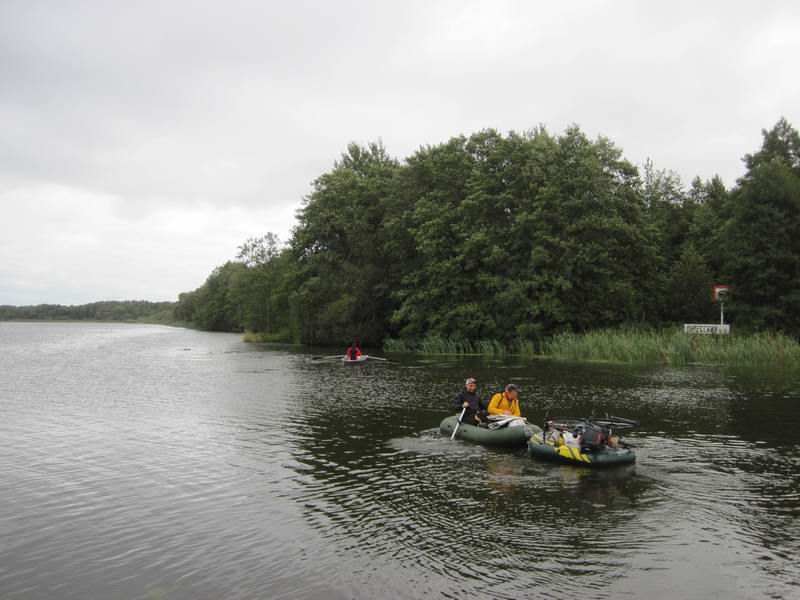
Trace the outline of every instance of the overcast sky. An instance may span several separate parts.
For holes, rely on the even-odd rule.
[[[422,146],[488,127],[520,131],[542,124],[555,133],[576,122],[591,136],[607,135],[638,165],[651,157],[656,167],[676,170],[686,182],[719,174],[729,187],[744,172],[740,157],[759,148],[762,131],[783,116],[800,128],[800,2],[489,1],[307,2],[50,2],[1,0],[0,5],[0,304],[79,303],[105,299],[175,300],[178,293],[199,287],[213,268],[233,257],[244,239],[273,231],[287,239],[298,207],[314,178],[329,169],[350,141],[366,142],[382,138],[390,153],[402,159]]]

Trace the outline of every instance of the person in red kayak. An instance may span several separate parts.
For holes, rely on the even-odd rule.
[[[347,348],[345,355],[346,358],[350,360],[356,360],[362,356],[362,353],[356,342],[353,342],[350,347]]]

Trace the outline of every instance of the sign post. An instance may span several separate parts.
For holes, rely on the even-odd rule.
[[[720,324],[684,324],[684,333],[689,334],[706,334],[717,335],[730,333],[730,325],[724,323],[724,299],[731,286],[718,284],[712,286],[712,302],[720,305]]]
[[[720,325],[724,324],[724,301],[727,294],[730,288],[730,286],[722,284],[716,284],[712,286],[712,302],[714,303],[719,302],[720,308]]]

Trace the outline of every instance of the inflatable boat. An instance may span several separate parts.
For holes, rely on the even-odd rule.
[[[522,425],[513,426],[509,425],[497,428],[479,427],[475,425],[463,423],[458,426],[455,439],[467,441],[489,446],[500,446],[524,448],[531,437],[537,434],[541,437],[542,429],[525,421]],[[454,429],[458,423],[458,416],[454,415],[444,419],[440,425],[440,432],[448,437],[452,435]]]
[[[529,456],[540,459],[583,466],[598,467],[630,464],[635,462],[636,456],[632,449],[626,448],[617,448],[605,447],[597,449],[583,449],[578,447],[563,445],[553,445],[543,442],[540,435],[532,437],[528,444]]]
[[[535,458],[583,466],[599,467],[621,465],[635,463],[636,454],[620,440],[619,432],[640,425],[637,421],[615,417],[584,419],[545,417],[544,429],[530,439],[528,445],[528,454]]]

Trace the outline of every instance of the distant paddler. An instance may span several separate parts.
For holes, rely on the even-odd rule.
[[[353,342],[347,349],[345,353],[345,358],[352,361],[358,360],[362,355],[362,351],[358,346],[356,342]]]

